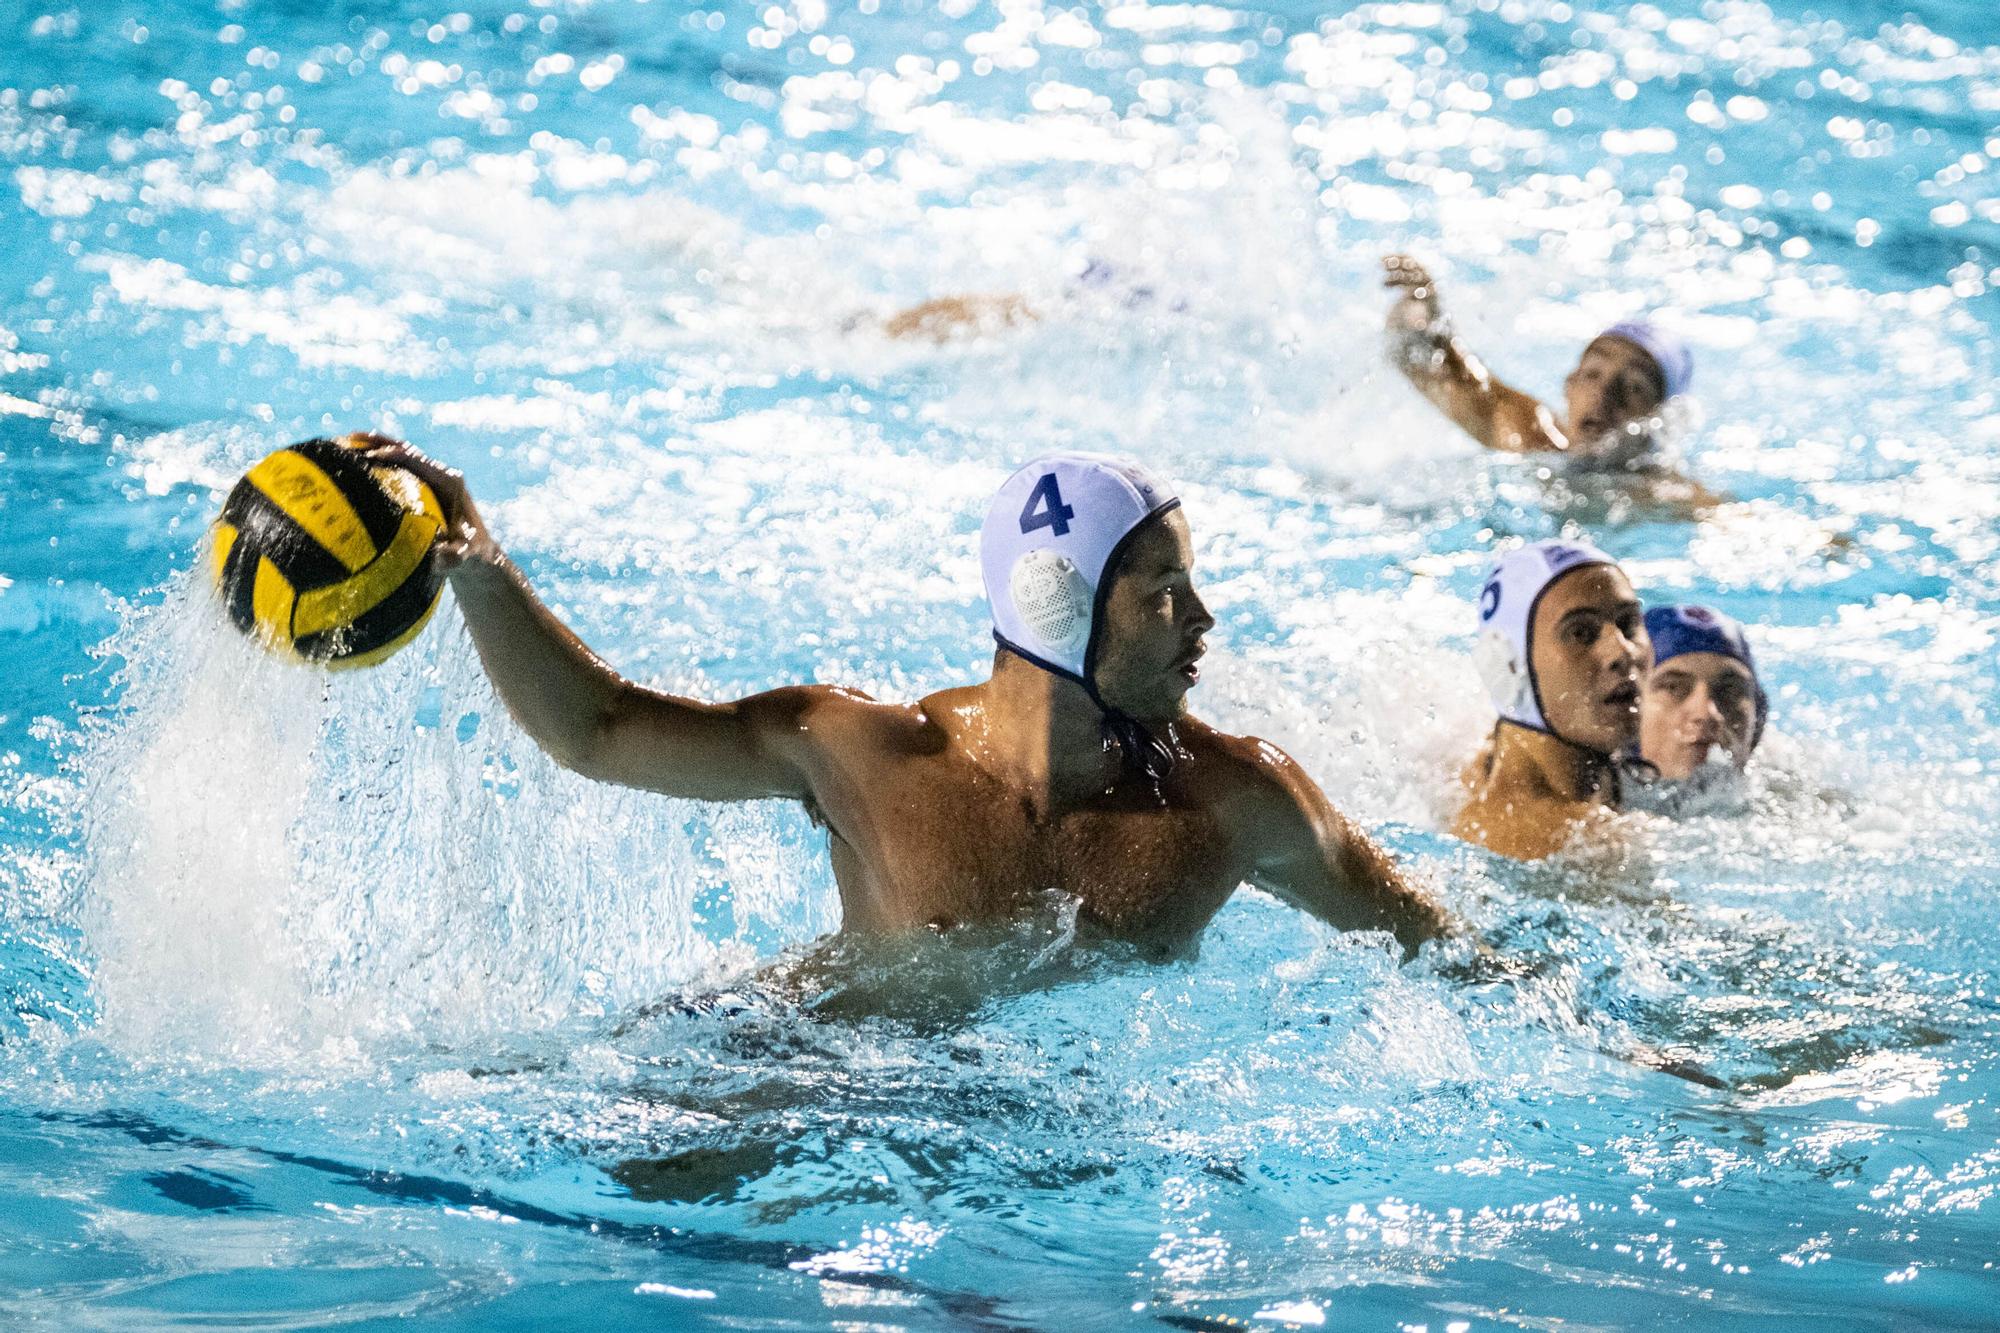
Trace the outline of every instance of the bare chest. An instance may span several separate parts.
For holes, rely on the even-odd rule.
[[[1125,790],[1059,814],[1038,813],[1028,801],[966,765],[938,762],[876,776],[866,789],[844,794],[841,811],[827,811],[847,925],[860,929],[887,929],[993,921],[1016,915],[1052,892],[1078,901],[1081,915],[1116,934],[1144,938],[1184,936],[1199,930],[1235,887],[1237,878],[1225,834],[1214,814],[1182,791]]]

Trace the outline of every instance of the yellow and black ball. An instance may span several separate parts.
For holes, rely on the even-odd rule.
[[[340,440],[316,439],[292,445],[263,458],[232,490],[212,533],[212,569],[219,594],[233,624],[277,650],[338,669],[373,665],[416,638],[436,607],[443,587],[428,556],[445,522],[432,490],[408,470],[372,464],[357,451],[369,442],[349,435]]]

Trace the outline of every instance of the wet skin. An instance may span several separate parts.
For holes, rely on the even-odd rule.
[[[1566,415],[1565,434],[1572,439],[1586,441],[1606,437],[1653,416],[1664,402],[1664,384],[1659,368],[1650,355],[1632,341],[1607,334],[1588,344],[1575,369],[1565,378],[1564,391]]]
[[[1752,752],[1756,712],[1754,677],[1748,668],[1730,656],[1707,652],[1680,653],[1653,667],[1641,699],[1640,751],[1665,779],[1687,780],[1704,764],[1712,747],[1721,747],[1734,767],[1744,768]]]
[[[1650,650],[1640,602],[1623,572],[1613,566],[1593,565],[1570,571],[1547,588],[1538,603],[1531,632],[1531,657],[1544,717],[1554,732],[1574,744],[1604,754],[1613,754],[1636,739],[1640,717],[1639,700]]]
[[[1559,454],[1573,460],[1569,482],[1557,481],[1557,499],[1571,483],[1581,481],[1590,496],[1692,520],[1707,514],[1728,499],[1662,461],[1654,448],[1653,433],[1666,386],[1658,365],[1638,344],[1607,334],[1588,344],[1564,383],[1563,419],[1538,399],[1500,380],[1445,324],[1435,283],[1421,263],[1401,254],[1384,259],[1385,285],[1399,293],[1386,321],[1391,360],[1417,390],[1466,433],[1485,447],[1503,452]]]
[[[1385,284],[1400,295],[1387,316],[1387,330],[1398,351],[1395,362],[1412,384],[1467,433],[1483,445],[1500,451],[1587,453],[1654,415],[1664,400],[1664,380],[1653,358],[1635,343],[1608,334],[1590,342],[1565,380],[1565,419],[1558,420],[1541,401],[1499,380],[1474,353],[1447,331],[1435,282],[1420,262],[1401,254],[1384,259]]]
[[[1260,740],[1221,734],[1186,713],[1211,617],[1194,589],[1192,540],[1179,510],[1156,517],[1129,543],[1106,600],[1096,680],[1106,701],[1145,722],[1177,755],[1171,773],[1155,783],[1104,741],[1101,713],[1083,688],[1001,650],[989,680],[904,704],[880,703],[857,691],[822,685],[785,687],[725,704],[681,698],[626,681],[597,658],[540,602],[485,528],[459,476],[404,445],[383,440],[372,457],[414,470],[433,486],[451,522],[438,550],[488,674],[517,721],[559,764],[601,780],[699,800],[796,799],[826,827],[847,931],[890,932],[1012,920],[1056,892],[1073,897],[1093,928],[1164,950],[1184,950],[1240,884],[1252,883],[1341,928],[1391,930],[1407,951],[1446,930],[1446,918],[1283,752]]]
[[[1490,759],[1467,772],[1471,795],[1453,827],[1456,834],[1504,855],[1531,860],[1555,853],[1580,831],[1610,814],[1617,791],[1612,756],[1638,738],[1641,690],[1651,652],[1640,603],[1622,570],[1593,564],[1560,575],[1542,594],[1530,632],[1530,658],[1549,734],[1502,721],[1496,729]]]

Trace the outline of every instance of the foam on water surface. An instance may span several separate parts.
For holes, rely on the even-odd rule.
[[[678,9],[635,3],[321,17],[174,5],[23,13],[0,46],[0,207],[21,239],[0,274],[0,982],[13,1003],[0,1054],[0,1191],[12,1314],[46,1316],[57,1287],[103,1319],[416,1317],[464,1325],[598,1319],[1107,1325],[1139,1318],[1427,1324],[1833,1321],[1976,1325],[1995,1241],[1994,833],[2000,600],[1990,191],[2000,35],[1975,3],[1884,24],[1863,6],[1635,5],[1619,20],[1556,3],[1370,4],[1331,14],[1208,6]],[[332,679],[266,660],[209,615],[199,535],[234,475],[278,442],[367,424],[403,432],[466,470],[493,526],[582,636],[637,679],[714,698],[815,679],[904,699],[976,676],[990,652],[973,548],[986,496],[1022,457],[1057,447],[1132,452],[1180,484],[1218,627],[1196,702],[1206,718],[1284,746],[1519,966],[1505,976],[1452,949],[1399,970],[1380,940],[1338,936],[1253,893],[1224,911],[1195,959],[1162,964],[1079,943],[1059,904],[980,947],[813,943],[838,923],[823,838],[795,808],[711,808],[591,787],[541,758],[491,696],[450,603],[419,644],[374,672]],[[1615,847],[1531,869],[1493,861],[1447,837],[1455,774],[1488,720],[1468,657],[1470,601],[1493,542],[1569,522],[1618,553],[1649,598],[1710,601],[1749,623],[1775,699],[1773,731],[1746,781],[1626,824]],[[1461,332],[1510,380],[1553,394],[1580,341],[1616,318],[1664,306],[1699,361],[1682,463],[1734,501],[1697,525],[1458,440],[1380,359],[1378,255],[1408,248],[1432,263]],[[889,312],[954,292],[1017,297],[1036,317],[943,342],[886,336]],[[1721,1093],[1653,1069],[1679,1061],[1733,1085]]]

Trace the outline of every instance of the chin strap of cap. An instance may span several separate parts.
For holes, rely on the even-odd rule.
[[[1105,705],[1092,689],[1092,694],[1103,714],[1101,726],[1104,736],[1118,746],[1126,760],[1156,783],[1163,781],[1170,775],[1176,764],[1176,751],[1157,737],[1142,723],[1119,710]]]
[[[1157,738],[1145,724],[1107,703],[1090,680],[1053,663],[1017,645],[996,630],[993,636],[999,646],[1030,664],[1059,677],[1073,681],[1083,688],[1100,713],[1100,731],[1105,741],[1116,746],[1126,761],[1156,783],[1164,781],[1178,762],[1175,750]]]
[[[1616,793],[1619,805],[1623,804],[1623,784],[1628,779],[1640,786],[1649,786],[1660,781],[1662,776],[1658,766],[1643,757],[1635,743],[1618,754],[1614,760],[1613,770],[1618,784]]]

